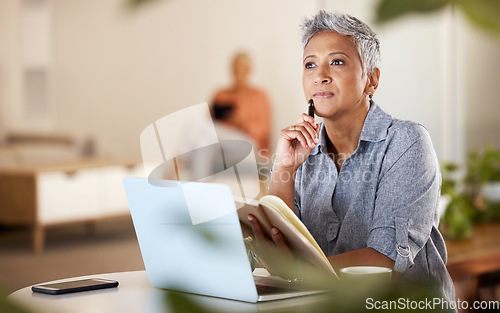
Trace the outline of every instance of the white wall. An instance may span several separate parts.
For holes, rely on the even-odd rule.
[[[55,80],[55,129],[96,137],[100,151],[119,156],[139,156],[139,135],[142,129],[152,121],[181,108],[210,100],[215,89],[229,82],[229,59],[236,50],[248,49],[254,60],[254,82],[267,90],[274,108],[274,137],[281,128],[291,124],[305,108],[301,82],[300,24],[304,16],[311,15],[319,8],[344,11],[360,18],[370,24],[379,35],[382,47],[382,82],[374,98],[384,109],[396,117],[420,122],[428,128],[439,157],[445,160],[462,160],[465,150],[482,148],[489,141],[500,149],[500,108],[496,91],[500,77],[500,39],[473,28],[461,16],[445,11],[425,16],[407,16],[382,27],[373,24],[374,0],[343,1],[339,0],[297,1],[277,0],[216,0],[210,1],[188,0],[159,0],[132,12],[125,7],[125,0],[52,0],[53,73]],[[21,102],[21,26],[20,0],[0,1],[0,134],[16,120]]]
[[[15,118],[16,108],[16,104],[20,103],[21,74],[19,68],[21,62],[19,52],[20,43],[19,36],[20,31],[18,27],[20,18],[19,7],[19,3],[14,1],[0,1],[0,143],[6,131],[9,127],[9,121]]]
[[[0,2],[0,141],[8,131],[26,130],[37,131],[48,130],[55,124],[53,120],[54,102],[53,96],[51,64],[52,58],[52,24],[52,0],[35,1],[11,0]]]
[[[466,43],[463,47],[464,55],[463,64],[466,73],[463,86],[463,96],[467,104],[466,109],[466,147],[467,151],[474,150],[482,150],[486,145],[490,144],[500,150],[500,37],[481,31],[474,27],[467,25],[463,32],[466,39]]]
[[[479,30],[466,19],[460,11],[443,10],[427,15],[407,15],[383,26],[373,24],[376,0],[343,1],[339,0],[324,0],[321,7],[331,10],[336,10],[351,14],[368,23],[378,35],[381,42],[382,63],[380,87],[374,98],[384,109],[395,117],[421,122],[429,131],[439,159],[449,161],[464,162],[466,152],[472,150],[481,150],[489,143],[500,149],[500,107],[497,92],[500,80],[500,38]]]
[[[232,53],[247,48],[253,58],[254,68],[253,81],[268,91],[274,110],[274,134],[279,129],[294,122],[306,106],[301,87],[301,50],[299,25],[303,17],[315,11],[315,3],[311,1],[221,0],[207,1],[185,0],[168,0],[158,1],[133,12],[128,11],[123,0],[57,0],[54,15],[58,115],[59,127],[83,134],[93,134],[98,140],[101,149],[115,155],[139,155],[139,135],[143,128],[156,119],[184,107],[204,102],[210,102],[215,89],[230,82],[229,65]]]

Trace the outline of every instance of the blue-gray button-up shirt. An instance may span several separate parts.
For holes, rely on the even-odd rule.
[[[296,213],[314,237],[327,256],[329,256],[367,247],[372,248],[395,261],[394,270],[401,273],[398,277],[405,280],[422,282],[437,285],[442,292],[442,296],[449,301],[454,300],[454,287],[445,265],[447,257],[445,243],[438,229],[439,218],[437,209],[440,193],[441,178],[439,164],[428,133],[422,125],[413,122],[394,119],[373,102],[364,123],[357,148],[344,162],[339,172],[327,152],[326,131],[322,122],[317,145],[297,171],[295,183],[295,207]]]

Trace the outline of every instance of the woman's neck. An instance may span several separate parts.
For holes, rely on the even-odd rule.
[[[346,158],[355,151],[358,145],[360,135],[368,112],[370,107],[369,104],[366,106],[361,106],[359,110],[349,112],[340,116],[335,116],[323,119],[326,133],[328,137],[327,140],[328,152],[333,153],[333,157],[337,165],[341,165]]]

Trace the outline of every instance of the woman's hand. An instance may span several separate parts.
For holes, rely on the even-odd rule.
[[[292,279],[297,278],[297,265],[292,252],[285,240],[281,232],[275,226],[270,230],[271,238],[267,237],[258,221],[253,215],[249,214],[248,217],[254,236],[254,238],[251,244],[253,250],[258,256],[263,266],[273,275],[279,276],[286,279]]]
[[[318,142],[319,128],[319,124],[314,124],[314,118],[306,114],[302,114],[297,124],[288,127],[280,131],[272,177],[269,188],[269,194],[274,195],[280,198],[293,210],[294,206],[294,184],[296,171],[299,167],[307,158]]]
[[[279,134],[279,138],[276,153],[276,160],[275,169],[295,172],[301,164],[305,161],[310,153],[315,147],[318,142],[319,128],[319,124],[315,124],[314,118],[304,113],[300,118],[296,124],[281,130]]]

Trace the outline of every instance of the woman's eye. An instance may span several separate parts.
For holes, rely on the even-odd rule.
[[[314,63],[309,62],[305,64],[305,69],[310,69],[314,67]]]
[[[342,60],[340,59],[336,59],[331,61],[331,65],[342,65],[346,63]]]

